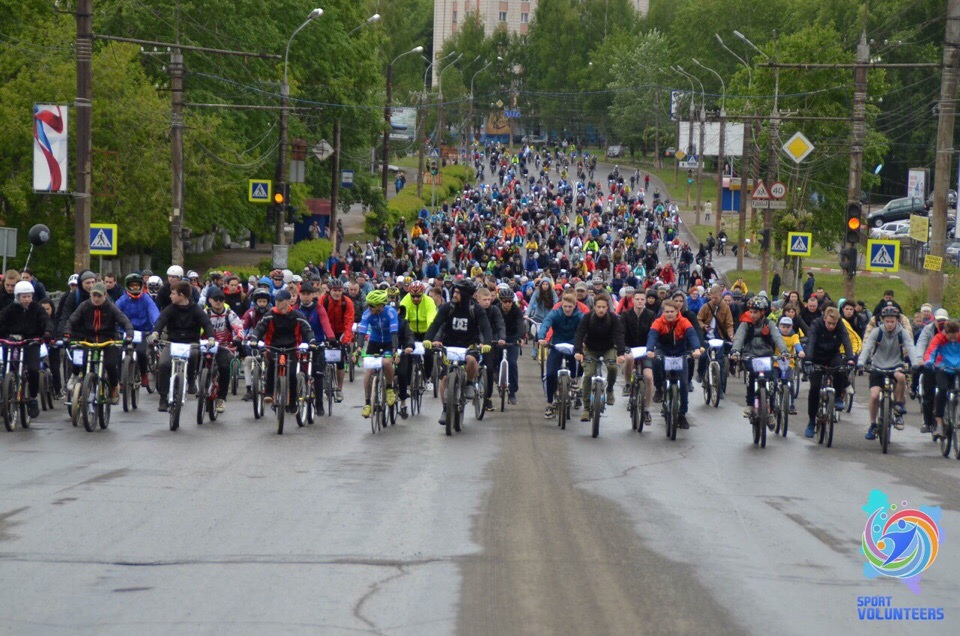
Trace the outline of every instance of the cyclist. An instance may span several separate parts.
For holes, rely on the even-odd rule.
[[[159,317],[159,311],[152,297],[144,291],[144,281],[142,275],[138,273],[131,273],[125,277],[124,286],[125,292],[116,302],[117,307],[129,318],[135,330],[148,334],[152,331],[153,326]],[[146,339],[142,338],[136,346],[137,361],[141,377],[141,383],[144,387],[148,386],[147,370],[148,364],[147,346]]]
[[[781,316],[777,323],[785,344],[789,351],[793,352],[799,359],[805,356],[801,342],[801,336],[795,328],[793,321],[789,316]],[[791,360],[785,372],[781,368],[781,377],[785,377],[788,381],[794,381],[795,373],[795,363]],[[792,390],[789,396],[790,400],[789,409],[789,415],[796,415],[795,399]]]
[[[767,317],[770,306],[766,297],[756,295],[747,303],[747,311],[743,315],[735,335],[731,351],[731,358],[737,360],[743,354],[755,357],[771,357],[778,354],[788,355],[789,351],[775,322]],[[747,405],[743,412],[744,417],[749,417],[753,414],[755,372],[748,368],[749,375],[747,382],[746,401]],[[774,425],[769,421],[768,426]]]
[[[161,312],[162,311],[172,303],[171,292],[175,284],[184,280],[184,272],[183,268],[177,265],[171,265],[167,271],[167,281],[162,286],[156,296],[156,303]],[[199,290],[190,284],[190,300],[196,304],[199,300]]]
[[[330,342],[338,343],[328,314],[324,307],[317,299],[317,291],[309,280],[300,284],[299,295],[299,305],[298,310],[302,313],[312,329],[317,343]],[[313,364],[314,386],[318,389],[323,386],[325,362],[321,350],[317,349],[313,354]],[[324,402],[319,400],[318,414],[323,415],[325,411]]]
[[[623,363],[625,350],[623,323],[615,313],[610,310],[610,297],[605,292],[594,296],[594,308],[579,322],[575,337],[575,359],[584,365],[584,380],[583,393],[585,397],[591,395],[592,381],[600,357],[604,357],[607,370],[606,402],[612,406],[615,402],[614,385],[617,377],[618,365]],[[581,415],[581,421],[590,421],[590,408],[585,406]]]
[[[269,310],[271,299],[269,291],[265,289],[254,289],[250,295],[251,301],[251,307],[242,315],[241,322],[245,333],[249,334],[262,320]],[[244,402],[253,400],[251,380],[252,380],[254,359],[252,356],[247,355],[244,360],[244,375],[246,386],[245,394],[242,399]]]
[[[216,364],[219,377],[218,386],[218,393],[214,406],[219,414],[225,410],[225,401],[228,392],[230,376],[230,365],[237,349],[243,341],[243,327],[240,319],[232,308],[227,305],[224,291],[218,287],[210,287],[206,297],[208,305],[206,312],[213,326],[215,340],[220,344],[216,356]]]
[[[579,309],[576,293],[570,289],[563,294],[559,308],[551,310],[544,319],[539,328],[538,337],[540,346],[547,346],[547,334],[552,328],[552,336],[551,343],[556,344],[574,344],[579,325],[585,314]],[[568,368],[575,379],[580,375],[574,356],[563,353],[556,349],[551,349],[546,361],[545,372],[545,377],[547,404],[545,410],[544,417],[548,419],[555,415],[554,399],[557,386],[557,373],[561,366],[562,359],[566,359]]]
[[[437,306],[433,298],[426,294],[426,288],[422,282],[416,280],[410,284],[407,294],[400,301],[399,307],[405,309],[405,315],[415,340],[423,341],[426,332],[436,316]],[[425,380],[425,388],[426,392],[432,392],[433,386],[431,381],[433,366],[433,356],[423,356],[423,372]]]
[[[262,341],[271,348],[289,350],[316,343],[313,329],[300,312],[293,309],[292,295],[285,289],[278,289],[274,295],[275,305],[251,331],[248,335],[248,341]],[[270,362],[275,353],[268,351],[265,358],[266,371],[265,394],[264,403],[272,403],[275,385],[275,365]],[[288,373],[289,383],[288,412],[296,412],[298,387],[296,381],[296,373]],[[295,368],[296,356],[287,355],[289,368]]]
[[[462,279],[455,282],[451,301],[439,307],[436,317],[425,335],[424,346],[431,349],[434,344],[441,346],[445,343],[452,346],[471,348],[479,343],[481,347],[480,354],[489,351],[492,334],[489,321],[486,312],[479,308],[473,298],[476,289],[472,279]],[[470,400],[474,398],[474,382],[479,365],[479,353],[475,350],[469,350],[465,364],[467,383],[464,389],[466,398]],[[444,409],[439,419],[441,425],[446,426],[446,400],[444,400]],[[445,394],[447,381],[445,373],[440,385],[441,393]]]
[[[399,356],[399,319],[396,309],[387,305],[388,301],[388,294],[386,290],[375,289],[367,293],[365,300],[367,307],[360,321],[357,333],[357,349],[354,354],[358,359],[366,342],[366,355],[375,355],[385,352],[391,352]],[[394,364],[391,358],[385,356],[381,362],[387,387],[386,394],[388,407],[396,403],[397,396],[393,388],[394,378]],[[369,418],[372,412],[371,397],[373,369],[366,369],[364,376],[365,404],[360,414],[365,418]]]
[[[500,347],[506,345],[506,335],[503,314],[499,307],[492,305],[493,295],[487,287],[480,287],[475,294],[476,301],[486,314],[491,327],[492,343]],[[486,369],[487,379],[485,387],[485,393],[486,409],[493,409],[492,393],[496,380],[496,372],[499,366],[487,360]]]
[[[399,359],[397,371],[397,390],[400,403],[399,413],[401,418],[405,420],[408,416],[407,400],[409,396],[409,388],[412,380],[413,366],[412,358],[415,342],[413,334],[405,317],[406,311],[402,306],[397,309],[399,329],[398,333],[399,353]],[[392,307],[397,308],[397,303],[391,303]]]
[[[343,282],[337,278],[329,279],[328,291],[323,296],[320,302],[327,314],[333,333],[333,339],[345,346],[349,345],[354,339],[353,326],[356,314],[353,301],[345,295]],[[335,391],[335,402],[340,403],[343,399],[342,389],[345,372],[343,356],[341,356],[341,360],[336,363],[337,373],[337,385]]]
[[[97,342],[116,340],[119,326],[126,332],[128,341],[132,339],[133,326],[128,318],[111,302],[107,301],[107,291],[104,283],[95,283],[90,290],[90,298],[82,302],[69,317],[64,339],[69,341],[72,335],[82,340]],[[115,405],[119,400],[119,351],[114,348],[107,348],[103,354],[104,364],[106,368],[111,389],[111,399]],[[74,377],[81,371],[80,367],[74,365]]]
[[[695,359],[699,359],[701,352],[700,343],[695,329],[691,323],[680,314],[681,307],[676,301],[667,300],[662,303],[662,313],[651,326],[647,342],[647,357],[652,360],[658,356],[678,357],[691,353]],[[679,374],[680,386],[680,398],[678,428],[689,429],[689,424],[686,418],[688,402],[688,392],[686,388],[688,377],[686,370]],[[662,402],[665,373],[662,362],[655,369],[656,391],[653,401]]]
[[[198,344],[201,332],[208,341],[208,346],[212,347],[214,343],[214,329],[209,317],[193,299],[193,288],[188,281],[179,280],[170,289],[170,304],[162,310],[149,338],[151,342],[155,342],[166,328],[169,342],[188,344]],[[158,362],[157,383],[159,398],[158,411],[165,412],[169,408],[167,399],[172,368],[170,350],[167,346],[161,351]],[[195,395],[196,389],[194,382],[199,355],[198,351],[191,350],[188,363],[187,380],[187,392]]]
[[[957,338],[960,334],[960,322],[953,320],[946,322],[941,332],[933,338],[924,357],[925,362],[935,368],[935,376],[937,389],[934,408],[936,427],[934,434],[935,439],[943,438],[943,418],[945,411],[947,395],[953,382],[953,377],[960,365],[960,343]]]
[[[806,361],[822,366],[839,367],[844,360],[848,366],[854,364],[852,347],[847,329],[839,325],[840,311],[833,306],[824,308],[823,316],[814,320],[810,325],[807,342],[804,349]],[[804,434],[811,439],[815,433],[815,420],[819,405],[819,394],[822,383],[822,372],[812,369],[808,374],[810,387],[808,397],[808,424]],[[838,412],[846,407],[843,399],[848,382],[848,375],[846,371],[833,372],[833,384],[838,398],[835,405]],[[841,345],[844,353],[841,355]]]
[[[0,313],[0,337],[11,340],[40,338],[51,339],[54,329],[53,321],[42,306],[34,300],[35,290],[30,281],[21,281],[14,284],[14,302],[6,306]],[[27,372],[27,383],[30,396],[27,405],[29,416],[34,419],[40,413],[37,398],[39,387],[40,349],[38,343],[31,343],[23,349],[22,353]],[[14,396],[4,396],[9,400]]]
[[[875,368],[888,370],[911,364],[919,367],[922,363],[922,356],[914,347],[913,339],[904,331],[899,322],[900,311],[894,306],[889,305],[882,308],[880,313],[882,325],[867,336],[859,355],[858,366],[862,367],[872,362]],[[875,371],[870,373],[869,383],[870,389],[869,415],[871,424],[864,438],[870,440],[876,439],[877,424],[876,422],[881,388],[883,384],[883,374]],[[906,378],[903,371],[899,370],[894,375],[896,382],[894,395],[895,427],[899,430],[903,430],[904,425],[902,417],[906,410],[904,406],[904,397]]]
[[[922,383],[923,393],[921,405],[923,420],[923,426],[920,433],[930,433],[935,429],[934,410],[934,403],[936,382],[935,381],[935,372],[926,365],[921,365],[918,370],[920,376],[916,381]],[[942,328],[950,318],[948,311],[942,308],[934,312],[934,321],[922,329],[916,342],[916,349],[921,355],[925,355],[930,343],[935,336],[942,332]]]
[[[631,309],[624,311],[620,316],[623,324],[625,345],[628,350],[634,348],[646,346],[650,329],[656,317],[656,313],[643,303],[635,302]],[[624,385],[623,396],[629,396],[633,373],[636,367],[642,374],[644,382],[644,422],[650,422],[650,416],[648,408],[652,402],[654,378],[652,365],[647,358],[635,359],[629,355],[624,358]]]
[[[82,271],[77,279],[78,286],[74,288],[71,284],[71,289],[62,297],[58,306],[57,314],[58,318],[58,327],[56,335],[63,335],[67,329],[69,319],[77,308],[84,302],[89,299],[90,290],[96,282],[96,274],[88,270]],[[72,391],[72,387],[68,385],[68,391]]]
[[[516,294],[507,286],[501,286],[498,291],[499,305],[505,327],[505,348],[507,357],[509,381],[508,396],[508,402],[512,405],[517,404],[517,394],[519,386],[518,376],[519,372],[518,359],[520,352],[520,343],[525,337],[526,331],[523,313],[516,301]]]
[[[706,339],[721,339],[729,343],[733,341],[734,335],[734,319],[729,307],[722,301],[722,289],[719,285],[715,284],[710,287],[706,303],[702,306],[697,315],[697,320]],[[724,397],[727,385],[728,374],[724,372],[725,364],[726,346],[717,349],[716,357],[721,369],[720,380],[720,399]],[[701,383],[706,372],[708,357],[704,356],[698,361],[697,381]]]

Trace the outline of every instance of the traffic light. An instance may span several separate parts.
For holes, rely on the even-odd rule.
[[[858,251],[856,247],[845,247],[840,250],[839,257],[841,269],[847,274],[851,276],[856,275],[857,269]]]
[[[860,232],[862,223],[861,218],[861,206],[856,203],[851,203],[846,207],[845,228],[845,242],[854,245],[859,244],[860,240]]]
[[[273,198],[273,202],[277,205],[283,205],[284,201],[284,196],[283,192],[279,191],[274,193]]]
[[[761,235],[761,250],[769,250],[770,248],[771,230],[767,229],[763,229]]]

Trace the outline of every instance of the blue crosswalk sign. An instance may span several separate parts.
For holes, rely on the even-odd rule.
[[[789,232],[787,242],[787,254],[790,256],[809,256],[811,253],[811,247],[812,233],[800,232]]]
[[[896,272],[899,270],[900,250],[900,242],[895,240],[868,240],[867,245],[867,253],[868,257],[866,267],[870,271]]]
[[[89,228],[89,237],[90,255],[101,256],[117,255],[117,235],[118,233],[116,224],[91,224]]]

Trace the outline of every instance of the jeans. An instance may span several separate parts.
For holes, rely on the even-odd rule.
[[[809,379],[810,387],[808,397],[808,422],[814,422],[819,408],[819,394],[822,384],[822,377],[823,373],[817,370],[812,370],[809,375]],[[846,388],[848,384],[848,374],[846,370],[841,370],[833,373],[833,385],[836,395],[836,400],[849,398],[845,393]],[[840,355],[838,354],[826,364],[821,366],[835,367],[840,365],[842,361]]]
[[[687,368],[688,362],[686,357],[684,357],[684,369],[678,372],[670,372],[676,375],[679,385],[679,389],[678,393],[680,398],[679,415],[686,415],[688,407],[688,375]],[[663,360],[658,359],[654,365],[655,387],[665,387],[667,374],[665,370]]]
[[[937,369],[935,373],[937,391],[935,400],[934,411],[935,417],[939,418],[943,418],[945,413],[946,401],[954,380],[954,372],[943,369]]]
[[[592,393],[592,379],[596,375],[599,358],[603,356],[607,372],[607,391],[612,391],[617,378],[618,369],[616,359],[616,351],[612,349],[603,352],[586,349],[584,351],[584,367],[583,394],[585,402]]]
[[[546,378],[545,378],[547,397],[547,402],[553,404],[554,398],[558,382],[557,379],[557,373],[561,367],[561,363],[564,358],[567,362],[567,369],[571,371],[571,377],[575,377],[578,375],[576,370],[578,366],[572,354],[570,355],[563,354],[555,349],[551,349],[547,358],[545,369]]]
[[[166,398],[169,392],[170,383],[172,368],[172,361],[169,347],[163,347],[160,353],[158,361],[157,382],[158,391],[162,400]],[[192,347],[188,361],[187,378],[188,385],[193,382],[195,377],[199,359],[199,350]]]

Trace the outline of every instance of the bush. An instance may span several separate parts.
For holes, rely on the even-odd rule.
[[[228,271],[232,274],[238,276],[241,282],[246,282],[249,276],[253,275],[258,278],[265,274],[255,266],[241,266],[221,265],[210,269],[223,272]]]
[[[324,263],[330,255],[332,251],[332,241],[325,239],[304,240],[290,246],[288,257],[288,269],[295,273],[300,273],[310,260],[315,264]]]
[[[399,218],[404,218],[408,225],[416,220],[420,210],[434,198],[439,206],[444,202],[448,202],[457,196],[468,182],[472,180],[474,172],[469,166],[459,165],[451,165],[440,169],[444,178],[441,186],[424,185],[422,199],[416,196],[416,182],[411,182],[396,196],[388,201],[385,214],[374,212],[367,214],[365,221],[365,232],[375,235],[382,224],[394,225]]]

